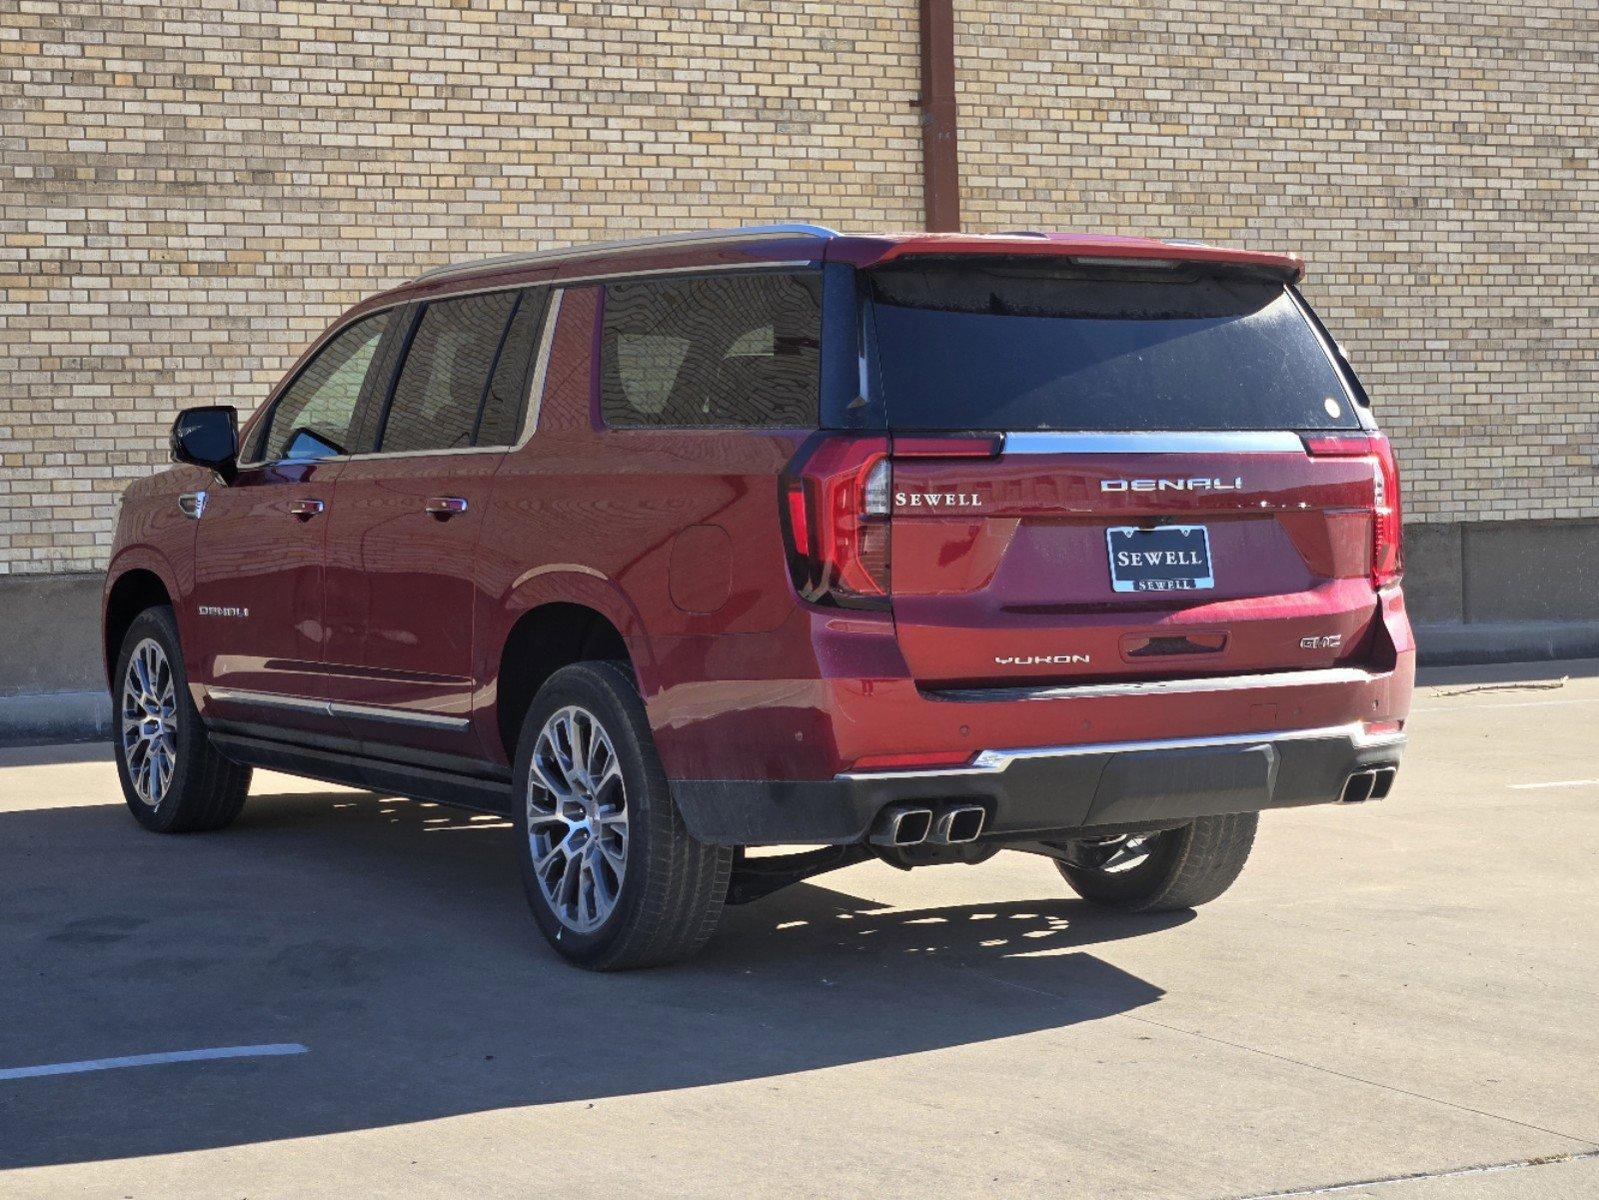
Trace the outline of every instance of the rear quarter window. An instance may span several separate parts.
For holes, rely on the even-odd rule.
[[[708,276],[620,281],[605,286],[601,335],[601,415],[606,425],[617,428],[764,427],[808,427],[817,424],[821,306],[820,273],[739,272]]]

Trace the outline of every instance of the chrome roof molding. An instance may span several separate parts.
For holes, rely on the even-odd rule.
[[[408,282],[415,283],[437,280],[461,273],[571,261],[622,251],[667,247],[685,247],[800,237],[828,239],[840,236],[838,231],[815,224],[793,223],[749,226],[716,230],[675,232],[627,239],[579,244],[571,246],[519,253],[445,265],[426,271]]]

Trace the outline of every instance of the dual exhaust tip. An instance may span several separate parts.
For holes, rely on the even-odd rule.
[[[987,814],[983,806],[974,804],[933,807],[895,805],[888,808],[880,815],[869,840],[874,846],[905,847],[923,844],[948,845],[968,843],[977,840],[985,826]]]
[[[1397,772],[1397,767],[1387,766],[1356,771],[1346,781],[1340,799],[1342,803],[1355,803],[1375,799],[1381,800],[1389,794]]]

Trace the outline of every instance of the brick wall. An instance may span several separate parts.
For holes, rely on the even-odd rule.
[[[160,464],[170,415],[188,403],[231,402],[248,411],[323,324],[351,300],[441,260],[634,232],[795,218],[855,228],[914,226],[920,219],[915,0],[644,5],[583,2],[352,4],[224,0],[200,6],[0,0],[0,573],[88,569],[101,565],[121,485]],[[957,1],[965,209],[969,228],[1061,227],[1201,237],[1303,251],[1313,262],[1309,291],[1361,367],[1404,454],[1413,518],[1599,515],[1599,405],[1594,404],[1599,20],[1586,4],[1171,3],[1143,6]]]
[[[128,479],[161,464],[172,413],[191,403],[235,403],[248,412],[325,323],[357,298],[445,260],[645,231],[803,218],[848,225],[912,227],[920,216],[915,3],[649,5],[593,3],[350,4],[209,0],[206,6],[0,0],[0,511],[0,571],[75,570],[101,566],[114,522],[114,498]]]
[[[1283,4],[1258,0],[1164,0],[1160,3],[1067,4],[955,0],[967,224],[974,230],[1074,223],[1107,232],[1190,237],[1302,252],[1310,262],[1306,293],[1353,359],[1401,453],[1409,519],[1437,521],[1599,516],[1599,72],[1599,11],[1590,0],[1545,4],[1464,0],[1344,0]]]

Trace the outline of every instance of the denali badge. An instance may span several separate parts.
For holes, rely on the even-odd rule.
[[[937,507],[952,508],[981,506],[979,494],[967,493],[914,493],[896,492],[894,498],[895,507]]]
[[[198,614],[203,617],[248,618],[250,610],[246,607],[199,605]]]
[[[1019,666],[1089,664],[1091,660],[1088,654],[1059,654],[1055,655],[1009,656],[996,656],[995,661],[998,666],[1013,665]]]
[[[1310,650],[1340,648],[1342,640],[1342,634],[1320,636],[1312,636],[1301,638],[1299,644],[1301,649]]]
[[[1242,490],[1243,482],[1241,476],[1229,481],[1214,477],[1189,478],[1106,479],[1100,482],[1100,492],[1161,492],[1166,491],[1209,492]]]

